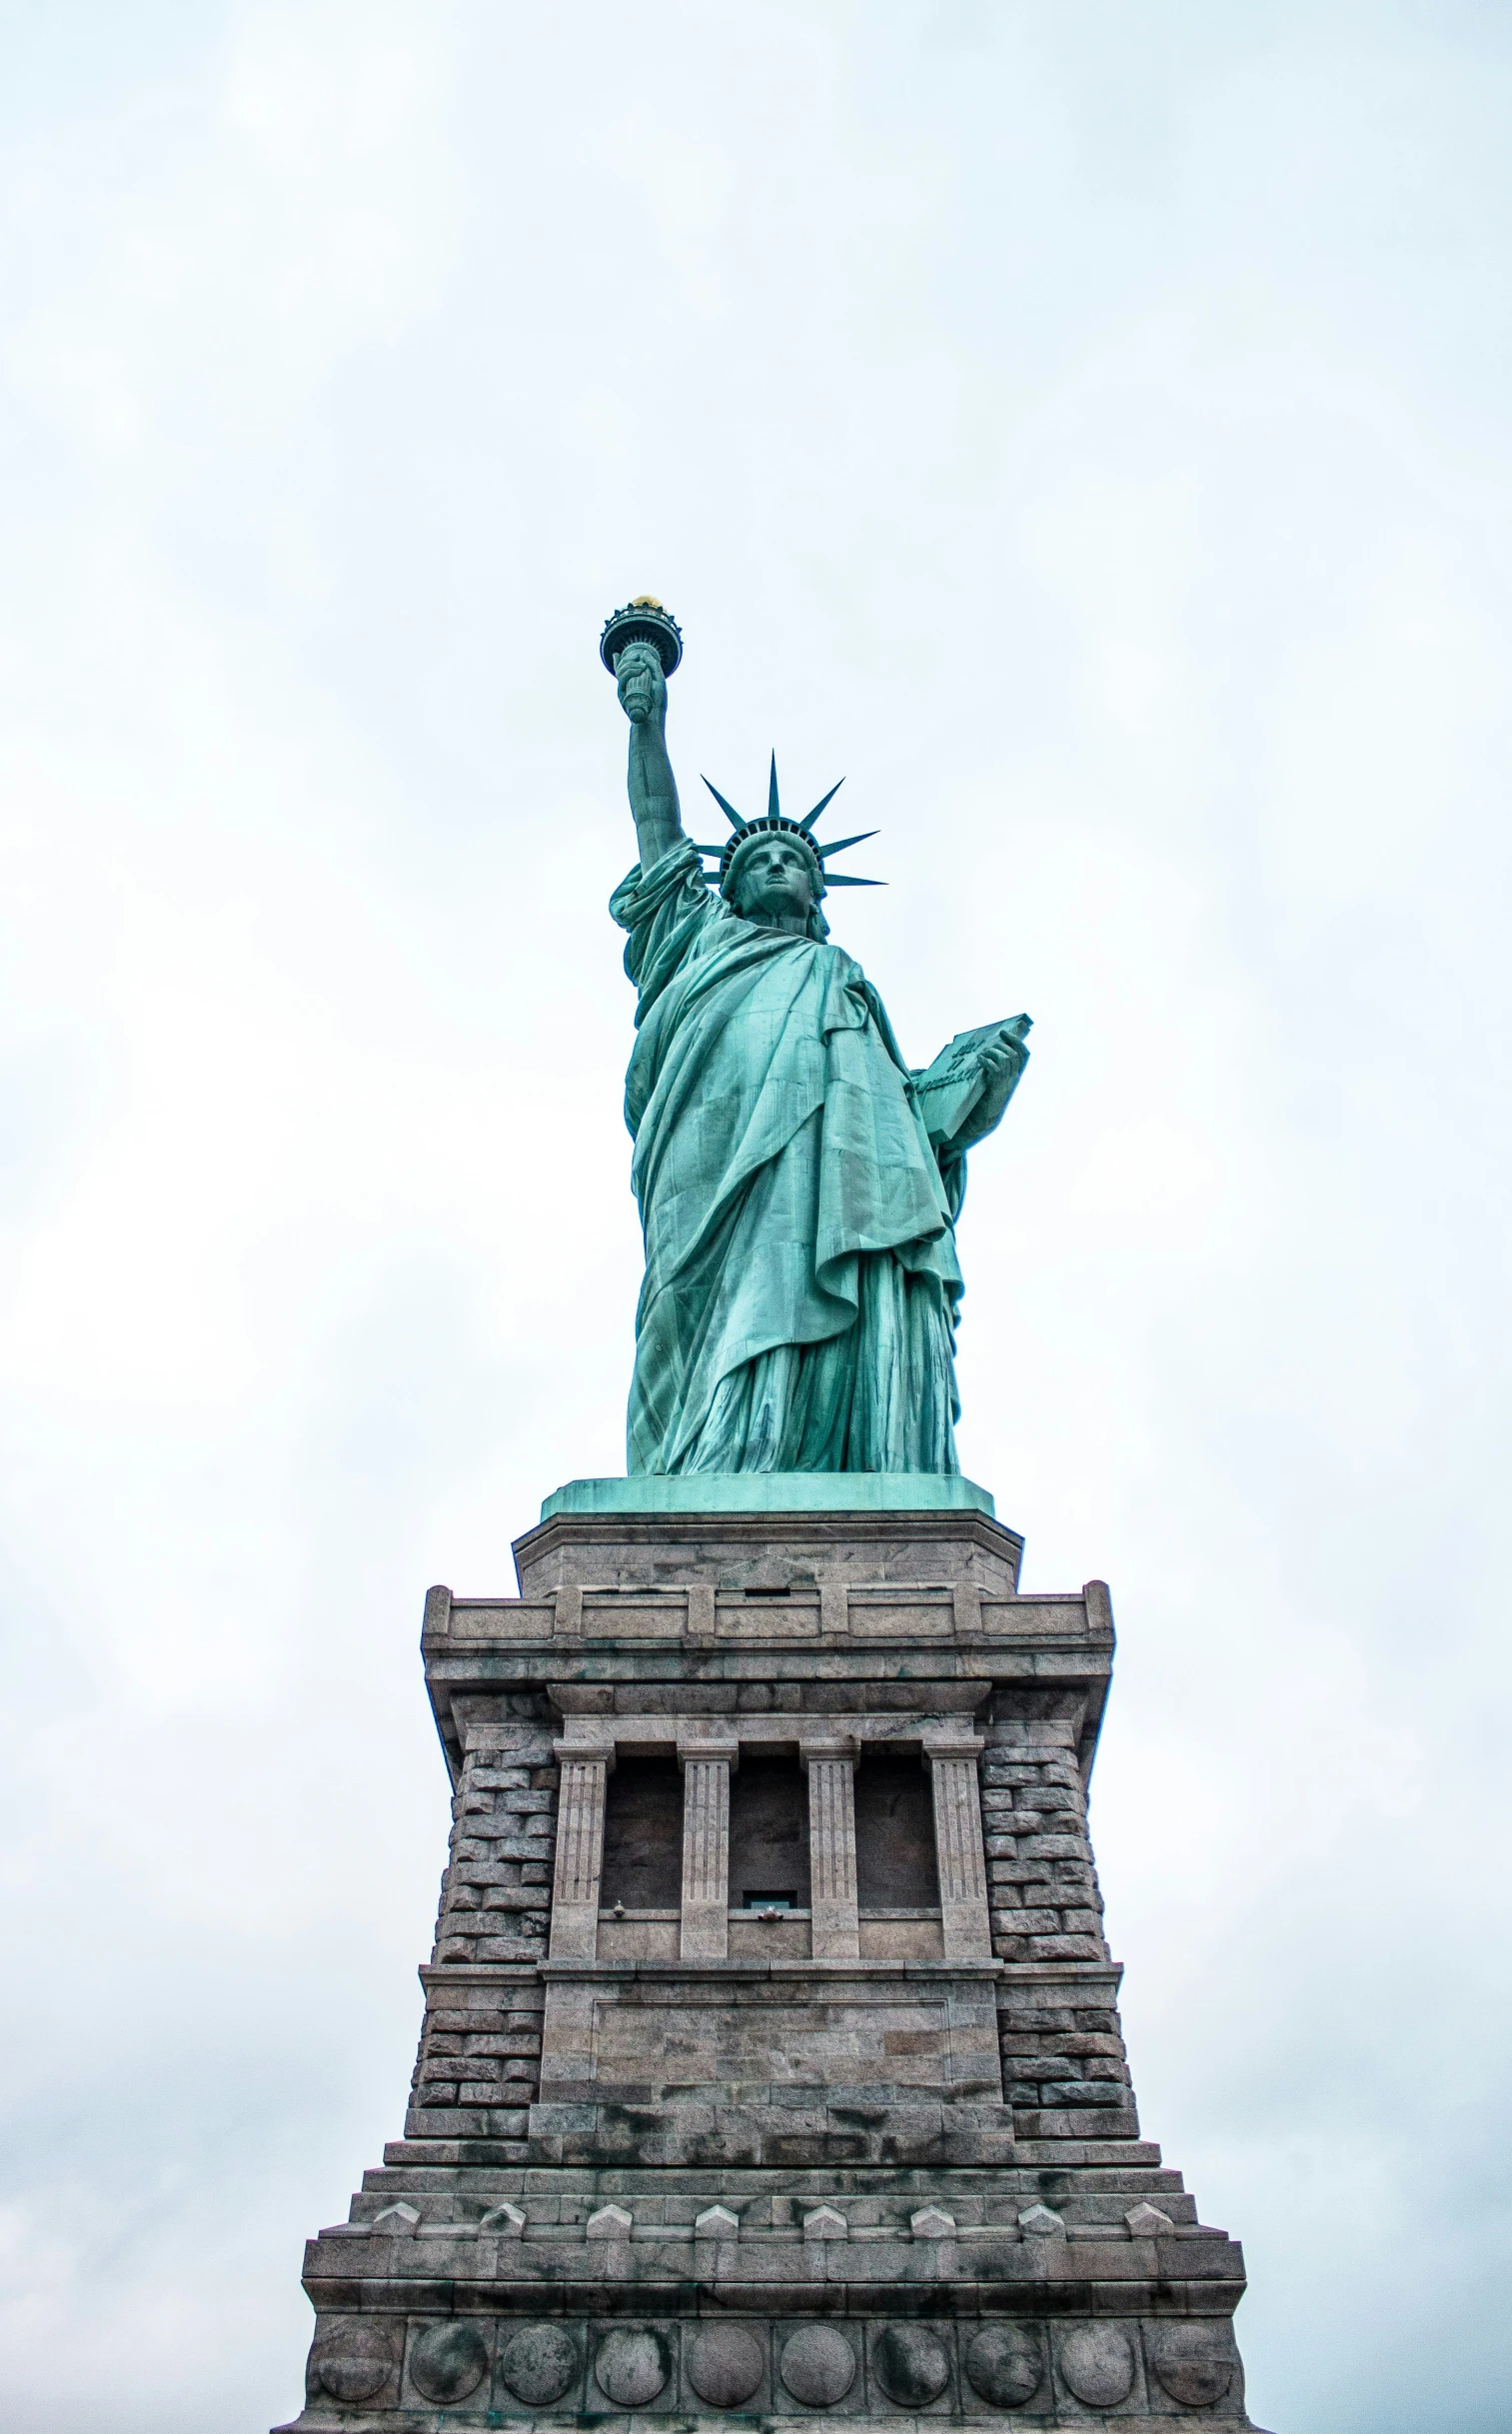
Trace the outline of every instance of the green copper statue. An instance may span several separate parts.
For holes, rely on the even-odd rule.
[[[773,761],[767,816],[747,822],[712,788],[734,831],[720,848],[688,840],[666,742],[667,677],[682,658],[678,627],[649,599],[610,619],[601,647],[630,723],[629,789],[641,857],[610,903],[628,938],[625,965],[639,992],[638,1036],[627,1077],[626,1109],[646,1250],[628,1428],[629,1472],[885,1471],[955,1473],[953,1339],[961,1282],[953,1231],[964,1194],[966,1152],[997,1126],[1026,1061],[1026,1016],[959,1037],[925,1073],[907,1068],[878,995],[851,957],[830,943],[820,907],[829,886],[874,884],[826,872],[824,862],[861,838],[819,846],[811,831],[829,796],[800,822],[781,817]],[[719,858],[713,889],[700,857]]]

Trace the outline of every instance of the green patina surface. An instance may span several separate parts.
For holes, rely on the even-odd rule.
[[[638,991],[637,1040],[627,1077],[626,1108],[646,1250],[628,1428],[628,1470],[636,1477],[846,1475],[848,1501],[863,1502],[862,1478],[956,1476],[954,1337],[961,1283],[955,1241],[968,1151],[998,1124],[1026,1061],[1026,1016],[960,1037],[926,1074],[907,1067],[877,993],[853,959],[829,941],[820,901],[841,879],[825,861],[859,838],[819,845],[812,830],[823,803],[799,822],[781,816],[773,767],[765,814],[749,822],[717,796],[736,834],[717,850],[687,838],[665,739],[666,674],[682,650],[643,614],[624,649],[604,641],[631,727],[629,788],[641,859],[613,897],[612,914],[628,934],[626,968]],[[718,855],[719,888],[710,886],[701,857]]]
[[[578,1479],[565,1484],[542,1502],[542,1521],[557,1513],[658,1514],[695,1512],[732,1513],[977,1511],[994,1518],[993,1496],[959,1473],[828,1473],[809,1471],[720,1474],[711,1472]]]

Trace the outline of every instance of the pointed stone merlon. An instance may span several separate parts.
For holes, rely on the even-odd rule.
[[[944,1727],[924,1728],[922,1757],[931,1774],[944,1959],[990,1959],[991,1937],[979,1785],[978,1762],[984,1744],[978,1735]]]
[[[920,2239],[935,2239],[953,2236],[956,2229],[955,2217],[937,2206],[929,2205],[914,2212],[910,2218],[910,2227],[914,2237]]]
[[[590,2239],[624,2240],[630,2237],[633,2225],[633,2216],[625,2209],[612,2203],[607,2203],[590,2216],[585,2226],[585,2236]]]
[[[1018,2213],[1017,2220],[1021,2231],[1026,2237],[1043,2238],[1063,2238],[1067,2234],[1064,2219],[1043,2204],[1037,2203]]]
[[[562,1740],[552,1744],[560,1766],[559,1806],[550,1948],[550,1959],[596,1959],[608,1776],[615,1763],[614,1746]]]
[[[725,2240],[738,2238],[740,2229],[739,2218],[729,2209],[718,2203],[707,2208],[696,2217],[694,2227],[695,2237]]]
[[[798,1757],[807,1777],[810,1858],[811,1951],[814,1958],[856,1959],[859,1951],[853,1775],[858,1753],[857,1744],[847,1736],[801,1738]]]
[[[802,2231],[804,2240],[841,2239],[848,2237],[847,2219],[831,2206],[824,2205],[810,2211],[803,2216]]]
[[[419,2210],[401,2200],[387,2207],[374,2219],[371,2228],[374,2235],[389,2236],[411,2236],[418,2230],[421,2220]]]
[[[506,2201],[484,2214],[478,2227],[481,2234],[504,2237],[522,2237],[528,2218],[522,2209]]]
[[[678,1755],[684,1778],[684,1844],[680,1951],[684,1960],[726,1959],[728,1952],[730,1779],[738,1760],[738,1744],[733,1734],[727,1738],[703,1731],[678,1736]]]
[[[1175,2231],[1173,2219],[1146,2202],[1141,2202],[1126,2212],[1124,2219],[1131,2235],[1136,2238],[1153,2238],[1167,2236]]]

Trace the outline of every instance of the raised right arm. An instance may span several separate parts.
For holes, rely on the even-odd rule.
[[[659,655],[652,646],[640,642],[630,644],[619,659],[616,673],[620,701],[631,724],[628,777],[628,790],[637,831],[641,866],[644,873],[683,840],[679,796],[666,745],[667,687]]]

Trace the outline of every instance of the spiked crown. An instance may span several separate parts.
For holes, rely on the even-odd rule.
[[[813,866],[818,896],[834,886],[876,886],[884,883],[827,871],[826,860],[878,833],[872,830],[823,845],[812,835],[813,825],[844,781],[840,781],[798,822],[781,815],[774,752],[770,767],[767,813],[754,820],[745,819],[707,777],[703,781],[732,824],[732,835],[724,844],[696,846],[697,852],[718,862],[716,877],[721,895],[733,903],[733,882],[736,865],[746,845],[767,836],[783,836],[803,847]]]

